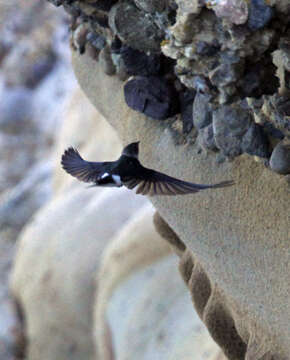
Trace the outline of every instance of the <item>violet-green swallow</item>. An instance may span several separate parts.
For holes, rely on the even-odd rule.
[[[130,189],[137,187],[136,193],[149,196],[162,195],[180,195],[194,193],[204,189],[219,188],[233,185],[234,181],[226,181],[216,184],[208,185],[196,184],[180,180],[169,176],[160,172],[142,166],[138,159],[138,148],[139,142],[135,142],[125,146],[119,159],[112,162],[92,162],[84,160],[80,155],[77,150],[71,147],[66,150],[62,156],[61,163],[66,172],[67,172],[81,181],[91,183],[95,186],[103,186],[118,187],[125,186]]]

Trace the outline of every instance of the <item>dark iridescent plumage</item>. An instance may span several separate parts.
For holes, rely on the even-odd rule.
[[[196,184],[177,179],[157,171],[143,167],[138,159],[138,142],[127,145],[124,149],[120,158],[113,162],[90,162],[82,159],[78,151],[72,148],[67,149],[63,154],[61,163],[63,167],[67,172],[81,181],[93,183],[97,186],[117,186],[119,187],[123,185],[130,189],[136,188],[136,193],[149,196],[162,195],[181,195],[193,193],[206,189],[226,187],[234,184],[234,181],[225,181],[217,184],[209,185]]]

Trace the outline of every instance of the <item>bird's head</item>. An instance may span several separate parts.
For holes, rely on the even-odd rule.
[[[122,155],[126,155],[126,156],[138,158],[139,148],[139,141],[137,142],[132,143],[128,144],[124,149],[123,148]]]

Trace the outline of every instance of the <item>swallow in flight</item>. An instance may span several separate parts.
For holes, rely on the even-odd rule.
[[[177,179],[160,172],[142,166],[138,159],[139,147],[139,142],[135,142],[125,146],[119,159],[112,162],[93,162],[84,160],[80,155],[77,150],[71,147],[66,150],[62,156],[61,163],[65,171],[79,180],[85,182],[94,184],[91,186],[99,186],[118,187],[125,186],[129,189],[133,189],[137,187],[136,193],[149,196],[162,195],[183,195],[197,192],[201,190],[226,187],[234,184],[234,181],[226,181],[210,185],[197,184]]]

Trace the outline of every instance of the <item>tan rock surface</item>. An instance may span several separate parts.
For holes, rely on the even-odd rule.
[[[218,350],[192,308],[188,292],[177,272],[177,259],[171,255],[171,248],[183,257],[184,246],[159,215],[154,216],[154,223],[162,237],[157,233],[153,224],[154,208],[148,204],[143,207],[147,200],[124,189],[87,189],[85,185],[66,175],[59,165],[60,156],[65,147],[73,145],[78,148],[86,159],[113,159],[118,157],[121,146],[116,134],[104,119],[88,101],[80,90],[76,90],[64,116],[64,124],[59,134],[54,157],[56,164],[53,200],[39,212],[32,223],[28,225],[20,237],[18,252],[11,281],[13,294],[24,317],[24,335],[27,339],[27,359],[61,360],[66,359],[136,359],[173,359],[186,360],[194,354],[201,360],[216,358]],[[95,348],[92,342],[94,328]],[[164,238],[170,242],[169,247]]]
[[[110,239],[139,207],[143,204],[145,199],[140,198],[136,200],[135,196],[127,190],[120,191],[96,189],[89,191],[79,188],[59,196],[46,207],[39,212],[35,219],[21,236],[12,279],[12,290],[14,295],[23,307],[26,321],[27,335],[29,345],[27,359],[33,360],[90,359],[94,359],[93,345],[91,336],[93,299],[95,295],[95,276],[100,260],[102,252]]]
[[[104,360],[111,359],[111,353],[118,351],[113,344],[113,338],[111,338],[111,346],[107,347],[109,334],[120,331],[119,326],[119,322],[123,317],[122,311],[113,318],[114,325],[110,326],[107,317],[111,315],[107,309],[113,293],[118,286],[124,287],[122,284],[126,279],[136,273],[138,273],[145,267],[156,262],[161,259],[168,256],[171,252],[169,247],[165,241],[157,234],[153,224],[154,207],[150,204],[143,208],[127,223],[106,248],[103,255],[100,270],[97,276],[99,289],[96,300],[95,307],[95,315],[94,330],[97,353],[99,353],[99,357]],[[139,287],[138,281],[130,288],[126,288],[125,292],[127,300],[133,308],[136,307],[136,293]],[[122,351],[127,352],[129,346],[123,346]],[[135,338],[144,338],[141,334]],[[119,355],[115,354],[116,358],[119,359]],[[136,321],[138,324],[138,317]]]
[[[128,108],[123,99],[122,83],[114,77],[105,76],[99,69],[98,65],[85,55],[81,57],[74,55],[74,67],[81,86],[91,101],[96,107],[116,129],[124,144],[136,140],[141,140],[141,161],[146,165],[190,181],[208,183],[231,179],[236,181],[235,187],[188,196],[155,198],[153,202],[159,212],[180,237],[185,244],[195,255],[208,275],[213,286],[209,301],[217,305],[222,297],[226,308],[218,314],[228,313],[233,325],[233,330],[239,334],[247,351],[247,358],[259,358],[266,353],[273,355],[275,359],[288,358],[290,351],[290,304],[289,300],[290,286],[289,276],[290,268],[290,206],[288,186],[284,178],[267,170],[260,164],[245,156],[240,157],[233,162],[225,162],[218,165],[213,156],[198,155],[194,146],[176,146],[174,133],[166,126],[171,120],[161,122],[146,118]],[[252,357],[256,342],[260,346],[259,357]],[[233,359],[242,359],[245,355],[245,349],[241,355],[229,357]],[[219,296],[215,299],[216,292],[213,288],[219,288]]]
[[[210,338],[205,328],[192,308],[188,292],[177,271],[177,258],[173,256],[168,245],[156,232],[152,219],[154,212],[153,206],[147,206],[139,211],[114,239],[105,250],[98,276],[98,283],[99,289],[96,301],[95,314],[95,335],[97,350],[102,360],[115,359],[121,360],[146,359],[150,360],[187,359],[194,355],[198,360],[213,359],[218,353],[219,349]]]
[[[88,336],[92,331],[92,317],[95,292],[95,274],[99,265],[102,252],[112,236],[116,233],[135,211],[146,203],[146,198],[137,198],[128,190],[104,189],[100,188],[88,189],[63,171],[59,163],[61,154],[66,147],[72,145],[78,147],[84,156],[99,159],[118,157],[120,150],[120,143],[112,129],[103,118],[89,103],[80,90],[77,90],[68,106],[63,128],[60,133],[55,153],[56,170],[54,176],[55,190],[52,201],[38,212],[33,222],[29,224],[20,236],[11,282],[12,293],[23,311],[25,323],[25,333],[28,343],[26,356],[28,360],[95,359],[92,337]]]

